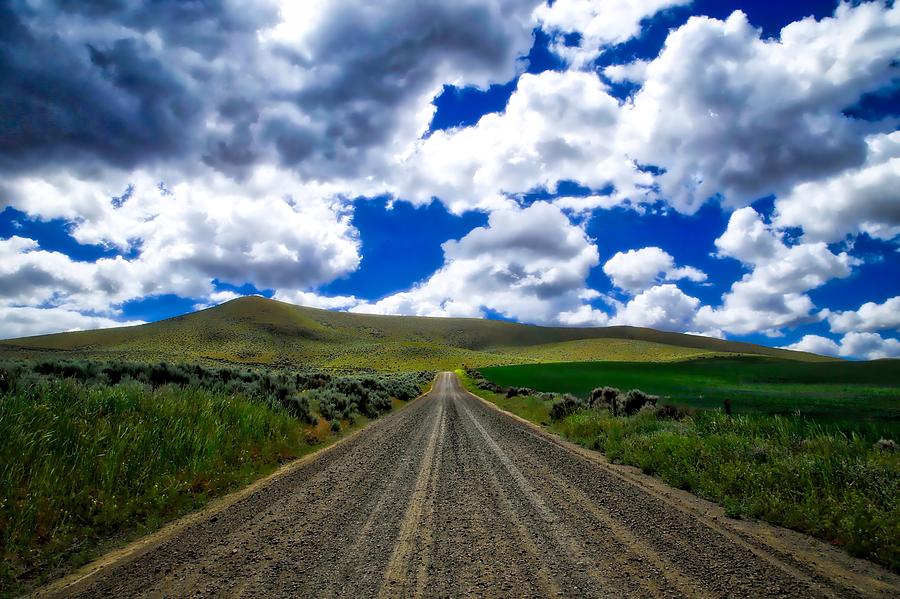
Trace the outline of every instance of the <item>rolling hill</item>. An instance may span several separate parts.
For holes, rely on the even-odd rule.
[[[73,358],[115,358],[138,361],[153,360],[219,362],[290,366],[304,365],[335,368],[372,368],[376,370],[454,368],[461,364],[480,366],[522,363],[593,360],[670,361],[722,354],[750,354],[805,361],[826,361],[832,358],[732,341],[625,326],[594,328],[541,327],[493,320],[372,315],[337,312],[298,306],[256,296],[240,298],[208,309],[145,325],[47,335],[0,341],[0,356],[35,357],[49,355]]]

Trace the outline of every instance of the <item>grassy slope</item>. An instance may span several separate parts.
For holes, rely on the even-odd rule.
[[[795,416],[782,417],[748,414],[727,417],[719,411],[703,411],[681,421],[658,420],[652,413],[617,419],[604,410],[582,410],[551,423],[548,402],[527,395],[511,398],[478,389],[461,369],[457,372],[468,390],[536,424],[548,425],[550,430],[585,447],[602,451],[612,461],[636,466],[670,484],[721,504],[731,517],[756,517],[804,532],[846,548],[850,552],[900,572],[900,452],[877,450],[872,443],[883,435],[889,436],[897,432],[897,422],[874,423],[859,430],[845,431],[841,423],[823,423]]]
[[[717,352],[760,354],[807,361],[831,360],[820,356],[710,338],[631,327],[581,328],[539,327],[492,320],[368,315],[336,312],[302,307],[257,297],[244,297],[210,309],[146,325],[49,335],[0,342],[0,355],[30,356],[63,352],[80,356],[137,360],[220,361],[274,365],[294,363],[341,368],[365,367],[378,369],[455,368],[461,363],[478,366],[559,360],[671,360]]]
[[[593,387],[608,385],[622,389],[637,388],[664,397],[663,401],[699,408],[720,408],[724,399],[731,399],[735,410],[776,413],[800,412],[820,417],[856,419],[860,418],[900,420],[900,369],[896,360],[865,362],[807,363],[756,357],[742,356],[699,359],[675,363],[580,362],[486,368],[482,371],[486,377],[503,386],[525,386],[544,391],[568,392],[585,398]]]

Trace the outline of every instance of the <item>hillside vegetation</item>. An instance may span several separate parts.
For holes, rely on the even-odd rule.
[[[124,359],[138,361],[219,362],[282,366],[301,364],[328,368],[390,370],[454,368],[460,365],[483,366],[553,361],[606,360],[641,361],[669,361],[720,353],[764,355],[804,361],[827,361],[831,358],[731,341],[632,327],[578,328],[540,327],[493,320],[371,315],[335,312],[298,306],[259,297],[243,297],[206,310],[140,326],[46,335],[0,342],[0,356],[41,357],[49,354],[106,359]]]

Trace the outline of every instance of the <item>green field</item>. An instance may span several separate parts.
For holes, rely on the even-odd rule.
[[[667,363],[603,362],[583,362],[536,364],[482,368],[482,372],[486,378],[502,386],[523,386],[542,391],[568,392],[585,398],[595,386],[612,386],[624,390],[636,388],[661,397],[660,402],[699,408],[721,408],[725,399],[730,399],[735,412],[779,413],[784,414],[798,413],[816,418],[893,421],[900,423],[900,360],[863,362],[806,363],[758,357],[715,357]]]
[[[390,370],[454,369],[461,365],[476,366],[587,360],[669,361],[724,353],[765,355],[800,361],[835,361],[825,357],[750,344],[635,327],[574,328],[533,326],[487,319],[367,315],[306,308],[259,297],[243,297],[206,310],[140,326],[76,332],[0,341],[0,357],[19,358],[113,359],[144,362],[167,361],[176,363],[249,364],[269,367]]]

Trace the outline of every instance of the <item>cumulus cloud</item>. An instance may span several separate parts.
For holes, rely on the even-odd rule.
[[[686,295],[674,284],[664,284],[652,287],[640,293],[617,310],[614,318],[610,320],[610,324],[615,324],[647,327],[664,330],[683,331],[692,326],[700,301],[696,298]]]
[[[216,291],[209,294],[205,297],[203,302],[198,303],[193,306],[194,310],[201,310],[216,306],[232,300],[244,296],[244,294],[239,293],[229,290],[223,290],[221,291]]]
[[[871,360],[875,359],[900,357],[900,341],[892,338],[884,338],[877,334],[865,332],[850,332],[843,336],[839,343],[825,337],[814,335],[806,335],[799,341],[783,348],[787,349],[810,352],[824,355],[859,358]]]
[[[475,126],[436,132],[422,140],[401,165],[394,192],[399,197],[418,203],[428,203],[436,196],[454,212],[502,207],[509,204],[511,195],[537,188],[554,189],[559,181],[571,179],[595,190],[613,185],[615,192],[602,204],[610,206],[632,200],[639,203],[652,183],[652,175],[637,169],[631,160],[615,147],[615,137],[621,110],[618,101],[608,94],[605,84],[593,73],[548,71],[535,75],[523,75],[504,112],[484,115]]]
[[[99,164],[130,170],[156,163],[203,162],[239,177],[248,166],[277,162],[309,178],[366,176],[425,131],[433,111],[430,101],[446,82],[479,86],[508,81],[522,68],[516,60],[530,47],[533,0],[508,0],[410,3],[400,0],[372,4],[355,0],[334,0],[296,3],[273,0],[227,1],[212,3],[171,3],[161,7],[140,2],[86,3],[53,1],[41,3],[4,3],[0,11],[3,24],[0,113],[16,116],[0,123],[0,173],[31,172],[49,163],[86,171]]]
[[[643,60],[637,60],[630,63],[623,64],[609,65],[603,69],[603,74],[611,81],[618,83],[627,82],[642,83],[646,80],[649,61]]]
[[[725,233],[715,241],[720,257],[737,258],[751,269],[741,280],[734,283],[729,292],[724,295],[722,306],[715,308],[704,306],[697,313],[697,323],[701,328],[718,329],[739,334],[747,334],[760,331],[770,335],[779,335],[782,328],[795,326],[814,320],[810,313],[815,307],[806,292],[820,286],[833,279],[847,277],[860,261],[845,252],[833,254],[824,242],[802,243],[790,246],[785,243],[782,233],[764,222],[756,211],[748,207],[736,211],[731,216]]]
[[[631,294],[635,294],[645,290],[659,282],[686,279],[696,282],[706,281],[706,274],[693,267],[676,267],[674,258],[659,247],[647,247],[637,250],[630,250],[626,252],[618,252],[604,264],[603,270],[611,279],[614,285]]]
[[[820,316],[827,319],[832,332],[837,333],[860,332],[872,332],[880,330],[900,330],[900,296],[895,296],[880,304],[873,302],[864,303],[857,311],[841,311],[833,312],[826,309],[821,311]]]
[[[154,177],[140,171],[118,179],[119,199],[106,181],[81,180],[65,173],[51,179],[21,179],[13,189],[12,204],[32,215],[71,219],[70,235],[83,244],[99,244],[120,250],[124,255],[88,263],[73,262],[62,254],[36,251],[36,242],[15,238],[3,244],[10,256],[5,260],[0,287],[14,289],[18,303],[33,305],[46,301],[93,310],[110,309],[125,301],[149,295],[172,293],[187,297],[204,297],[213,292],[212,280],[238,285],[251,283],[258,288],[308,288],[322,284],[356,269],[360,261],[358,233],[351,223],[350,207],[315,186],[305,185],[281,170],[259,167],[245,181],[237,182],[209,169],[205,178],[173,179],[161,186]]]
[[[325,296],[312,292],[282,289],[276,292],[272,298],[277,300],[304,306],[332,310],[344,310],[355,306],[359,304],[360,300],[353,296]]]
[[[741,206],[766,195],[784,193],[801,183],[821,179],[861,166],[867,157],[866,137],[872,126],[843,115],[843,110],[857,102],[864,93],[889,86],[897,75],[897,40],[900,35],[900,7],[877,2],[839,5],[834,16],[819,21],[809,18],[785,26],[778,39],[764,39],[741,12],[734,12],[726,21],[696,16],[668,36],[661,55],[646,65],[642,86],[624,112],[619,130],[621,151],[643,164],[652,164],[664,170],[656,179],[661,196],[682,212],[693,212],[711,197],[719,196],[730,206]],[[893,130],[890,122],[880,126]]]
[[[634,96],[623,103],[610,96],[604,83],[595,73],[573,70],[522,76],[504,112],[484,116],[475,126],[434,133],[403,155],[388,187],[399,197],[420,203],[439,197],[455,212],[501,206],[512,197],[538,187],[553,191],[559,181],[572,180],[594,191],[612,187],[613,193],[581,200],[564,199],[566,209],[579,210],[665,201],[681,212],[692,213],[711,198],[719,198],[734,209],[771,194],[786,194],[802,183],[824,180],[861,167],[871,152],[866,140],[875,131],[893,131],[895,122],[867,123],[843,114],[865,94],[889,86],[898,74],[895,60],[900,29],[900,8],[872,1],[855,6],[840,4],[832,18],[799,21],[784,28],[777,39],[764,39],[741,11],[724,20],[696,16],[669,34],[661,54],[653,60],[606,67],[604,74],[613,81],[631,80],[641,84]],[[559,2],[537,9],[547,27],[565,31],[591,10],[603,15],[603,3]],[[877,232],[894,214],[880,208],[866,228]],[[639,13],[655,11],[638,3],[626,3]]]
[[[363,302],[350,311],[371,313],[482,317],[488,309],[509,318],[536,323],[557,323],[561,313],[568,313],[569,322],[575,324],[572,314],[581,308],[585,299],[597,295],[584,286],[589,270],[599,263],[598,251],[581,228],[573,224],[558,208],[547,202],[537,202],[526,208],[513,208],[491,212],[487,226],[474,229],[458,241],[451,240],[444,244],[444,265],[429,278],[407,291],[394,294],[374,303]]]
[[[585,196],[561,196],[554,199],[553,203],[561,209],[577,214],[581,214],[588,213],[597,209],[607,209],[615,207],[621,203],[621,198],[614,195],[594,195]]]
[[[523,68],[517,59],[526,53],[531,43],[530,13],[535,0],[464,0],[456,2],[411,2],[396,0],[374,4],[357,0],[319,0],[312,2],[282,4],[282,22],[261,37],[273,56],[286,59],[274,74],[293,84],[287,109],[263,119],[262,128],[277,147],[281,162],[298,166],[311,178],[321,177],[324,171],[350,171],[354,175],[383,162],[384,155],[399,153],[426,130],[434,111],[430,103],[447,82],[460,86],[472,85],[481,87],[510,80]]]
[[[874,238],[890,241],[900,235],[900,131],[889,134],[872,136],[867,139],[868,155],[865,164],[857,169],[851,169],[821,181],[801,183],[776,200],[775,222],[782,227],[801,227],[805,238],[816,241],[834,242],[854,234],[865,233]]]
[[[0,321],[0,339],[5,339],[61,332],[143,324],[143,321],[133,320],[123,321],[100,316],[87,315],[80,312],[63,308],[47,308],[12,306],[2,307],[3,317]]]
[[[689,0],[557,0],[551,4],[541,4],[534,12],[535,19],[545,31],[554,35],[552,50],[576,67],[586,67],[609,46],[620,44],[640,35],[642,21],[667,8],[687,4]],[[579,38],[575,44],[566,43],[566,34],[578,34]]]
[[[784,349],[807,352],[829,356],[840,356],[840,346],[833,340],[822,336],[809,334],[802,337],[798,342],[782,347]]]
[[[841,355],[859,357],[867,359],[896,358],[900,357],[900,341],[892,338],[884,338],[875,333],[863,332],[850,332],[843,336],[841,342]]]

